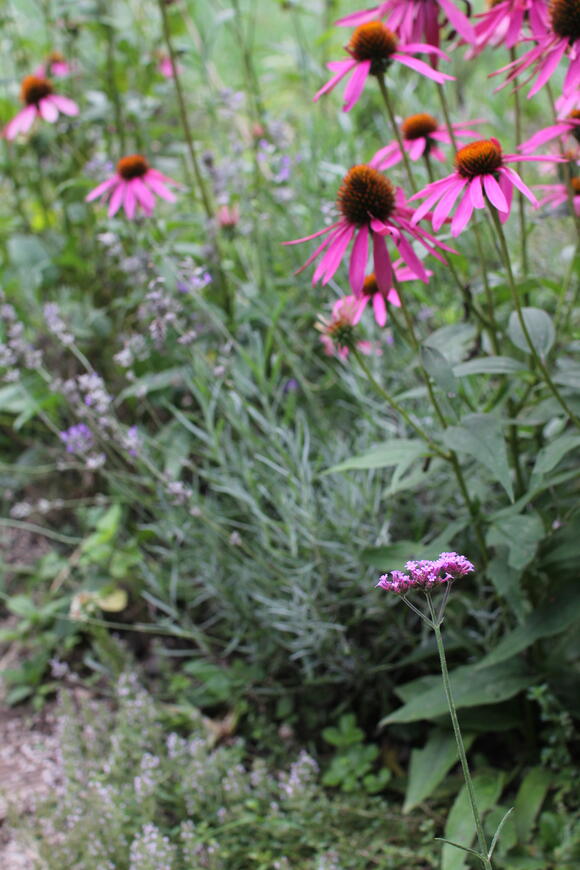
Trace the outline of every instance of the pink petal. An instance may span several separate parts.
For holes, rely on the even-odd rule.
[[[427,145],[427,141],[423,136],[417,139],[410,143],[410,147],[407,147],[407,150],[411,159],[414,161],[418,160],[424,153]]]
[[[466,17],[458,10],[450,0],[437,0],[437,1],[446,14],[453,27],[461,37],[469,43],[474,43],[476,38],[473,28]]]
[[[155,198],[153,194],[146,186],[141,179],[135,177],[130,183],[137,200],[141,205],[146,214],[150,214],[155,206]]]
[[[325,238],[322,242],[307,259],[303,266],[296,270],[295,274],[299,274],[307,268],[319,255],[324,249],[332,241],[333,236],[339,231],[335,229],[333,233]]]
[[[374,293],[372,300],[375,318],[376,321],[379,326],[384,327],[387,321],[387,311],[384,296],[380,293]]]
[[[338,226],[343,221],[339,220],[329,226],[306,237],[304,237],[294,240],[284,242],[281,244],[288,246],[302,243],[318,237],[327,233],[329,233]]]
[[[108,212],[108,216],[110,217],[114,216],[123,204],[127,186],[127,182],[123,180],[119,180],[112,194],[109,205]]]
[[[50,123],[54,123],[57,119],[59,113],[57,108],[51,100],[49,96],[39,100],[38,107],[40,114],[44,120]]]
[[[441,227],[450,213],[458,197],[467,183],[467,180],[462,178],[449,187],[449,188],[441,198],[433,213],[432,224],[434,230],[438,231]]]
[[[349,71],[355,67],[357,62],[354,60],[343,61],[344,65],[343,68],[330,79],[315,95],[312,100],[316,102],[321,96],[334,89],[339,82],[347,75]]]
[[[455,77],[435,70],[424,62],[416,58],[412,58],[398,53],[393,53],[392,58],[397,60],[404,65],[416,71],[442,85],[446,80],[454,80]]]
[[[469,195],[465,195],[462,199],[457,209],[451,225],[451,235],[455,237],[461,233],[471,218],[473,211],[473,204]]]
[[[129,181],[127,184],[127,188],[124,200],[124,209],[126,214],[129,219],[133,219],[136,210],[137,202],[133,186],[135,179]]]
[[[486,174],[482,176],[483,185],[487,196],[491,203],[501,212],[509,212],[507,202],[503,193],[493,175],[489,174]]]
[[[541,65],[541,71],[535,83],[528,93],[528,99],[537,93],[550,78],[555,71],[559,63],[567,48],[567,40],[563,40]]]
[[[329,239],[327,248],[322,258],[315,269],[312,280],[313,285],[319,281],[325,273],[329,259],[332,255],[335,243],[339,242],[345,231],[347,225],[344,221],[332,234]]]
[[[509,167],[503,167],[500,171],[500,175],[508,178],[511,182],[534,206],[537,205],[537,199],[518,174],[518,173]]]
[[[25,133],[29,130],[33,123],[37,114],[36,107],[32,105],[24,108],[6,125],[3,134],[8,140],[12,140],[21,133]]]
[[[85,202],[91,202],[99,197],[113,186],[119,182],[119,176],[115,175],[101,183],[88,194],[85,198]]]
[[[161,198],[172,203],[176,201],[176,196],[168,189],[166,185],[154,176],[151,176],[150,172],[147,172],[143,180],[147,187],[148,187]]]
[[[326,285],[334,275],[339,267],[345,252],[352,239],[356,229],[354,225],[347,225],[340,238],[333,243],[329,251],[326,266],[326,270],[322,280],[322,286]]]
[[[386,294],[392,288],[392,270],[391,263],[385,241],[383,237],[373,232],[372,234],[373,246],[373,257],[375,277],[379,289]]]
[[[376,152],[368,165],[373,168],[382,169],[390,168],[401,160],[402,158],[399,146],[397,142],[393,141],[383,148]]]
[[[399,240],[395,243],[402,257],[417,277],[425,283],[428,283],[428,276],[424,266],[413,250],[411,245],[404,236],[401,236]]]
[[[359,231],[354,243],[351,255],[349,267],[349,281],[355,295],[359,296],[362,290],[364,283],[365,272],[368,256],[368,244],[369,228],[365,224]]]
[[[450,57],[438,47],[433,44],[423,43],[407,43],[398,46],[398,50],[406,54],[413,53],[426,53],[437,56],[447,61],[450,61]]]
[[[74,101],[62,95],[53,94],[49,98],[61,113],[70,116],[75,116],[79,114],[79,107]]]
[[[370,72],[371,64],[371,60],[356,63],[356,67],[345,89],[343,111],[348,112],[356,104],[361,94]]]
[[[477,209],[481,209],[485,207],[485,203],[483,195],[481,176],[475,176],[471,181],[469,185],[469,192],[473,206]]]

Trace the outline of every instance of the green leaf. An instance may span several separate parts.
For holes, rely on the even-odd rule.
[[[513,374],[526,368],[525,364],[510,357],[502,356],[488,356],[490,357],[477,358],[466,361],[454,366],[453,371],[456,377],[461,377],[476,374]]]
[[[550,443],[540,450],[537,456],[533,471],[533,476],[538,477],[551,471],[561,460],[566,454],[580,445],[580,435],[565,434]]]
[[[131,385],[121,392],[117,398],[117,402],[121,402],[129,397],[136,396],[140,397],[148,395],[153,392],[165,389],[182,387],[186,376],[189,372],[188,367],[182,366],[180,367],[175,367],[143,376],[133,381]]]
[[[487,533],[486,540],[490,547],[508,546],[508,565],[516,571],[520,571],[531,562],[535,555],[539,543],[545,535],[545,530],[540,517],[536,514],[526,514],[517,516],[505,517],[493,523]]]
[[[406,439],[399,439],[390,441],[373,449],[362,455],[348,459],[326,470],[323,474],[328,474],[356,469],[372,469],[403,465],[408,466],[419,457],[427,455],[429,451],[424,444],[416,440]]]
[[[420,542],[403,540],[392,544],[374,548],[367,548],[360,554],[363,561],[367,564],[376,567],[385,572],[397,569],[401,569],[405,562],[418,558],[435,559],[443,549],[436,542],[435,546],[424,545]]]
[[[511,501],[514,499],[511,475],[508,463],[506,446],[500,422],[493,414],[470,414],[463,418],[460,425],[451,427],[444,431],[443,436],[446,445],[454,450],[469,454],[486,467],[505,489]]]
[[[548,790],[553,780],[553,774],[547,769],[540,767],[534,767],[527,773],[522,782],[516,797],[515,806],[516,814],[515,819],[516,829],[519,841],[523,844],[528,843],[536,819],[540,811]]]
[[[486,669],[515,656],[541,638],[553,636],[564,631],[580,618],[580,587],[577,582],[573,582],[550,592],[551,603],[544,603],[540,606],[519,626],[511,632],[484,658],[479,667]]]
[[[514,807],[510,807],[505,813],[501,819],[495,832],[488,852],[488,857],[491,858],[498,842],[503,828],[506,823],[514,810]]]
[[[460,362],[475,337],[476,331],[473,325],[465,323],[458,323],[442,327],[430,335],[424,344],[439,351],[448,361],[452,365]]]
[[[411,757],[408,782],[403,809],[403,813],[409,812],[432,794],[435,789],[443,780],[448,772],[458,759],[457,745],[453,733],[436,728],[429,738],[424,748],[412,750]],[[470,747],[474,739],[474,735],[468,734],[463,736],[466,750]]]
[[[420,349],[422,363],[424,368],[433,379],[439,388],[445,393],[457,393],[457,385],[452,368],[447,359],[437,348],[431,347],[426,343]]]
[[[508,550],[507,546],[499,546],[487,567],[486,573],[493,583],[499,595],[507,601],[520,623],[525,615],[525,601],[520,584],[520,580],[522,572],[510,567],[507,559]]]
[[[455,703],[457,708],[477,706],[496,703],[510,698],[529,686],[534,681],[534,676],[527,672],[523,662],[514,659],[491,667],[472,665],[461,667],[452,672],[450,676]],[[446,714],[448,710],[442,684],[438,684],[418,695],[400,708],[381,720],[380,727],[391,724],[433,719]]]
[[[457,796],[448,817],[445,829],[445,835],[447,839],[463,844],[464,849],[469,848],[474,840],[476,831],[466,786],[464,785]],[[491,809],[500,797],[503,789],[505,775],[503,771],[491,771],[487,773],[482,773],[473,777],[473,785],[480,814],[483,815]],[[442,870],[461,870],[465,865],[465,855],[450,845],[445,845],[443,849],[442,862]]]
[[[555,329],[551,319],[545,311],[536,308],[526,307],[522,309],[523,318],[533,346],[537,353],[543,357],[548,353],[555,341]],[[527,353],[532,353],[521,326],[517,313],[514,311],[510,316],[508,326],[508,335],[515,346]]]

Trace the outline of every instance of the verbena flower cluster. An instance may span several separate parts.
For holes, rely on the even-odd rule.
[[[403,595],[412,590],[419,589],[428,591],[446,584],[476,571],[474,565],[465,557],[454,552],[442,552],[436,560],[408,561],[405,565],[405,571],[395,570],[380,577],[377,587]]]

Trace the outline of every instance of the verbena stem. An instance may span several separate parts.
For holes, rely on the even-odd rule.
[[[481,860],[485,870],[493,870],[491,861],[487,856],[487,843],[478,807],[458,718],[451,688],[441,630],[442,615],[436,617],[430,595],[427,593],[427,599],[438,650],[444,690],[449,710],[461,765],[470,804],[476,828]]]

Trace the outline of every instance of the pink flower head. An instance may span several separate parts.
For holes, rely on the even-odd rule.
[[[530,71],[527,79],[518,86],[522,87],[535,77],[535,81],[528,94],[528,98],[532,97],[549,81],[564,57],[568,58],[568,67],[564,81],[563,90],[564,96],[577,90],[580,83],[580,6],[576,0],[552,0],[549,6],[544,8],[548,12],[547,16],[539,13],[536,18],[531,20],[532,30],[532,38],[536,45],[509,64],[491,74],[493,76],[506,72],[508,73],[506,80],[497,90],[518,78],[523,72]]]
[[[426,53],[449,60],[448,56],[435,46],[421,43],[400,43],[398,37],[380,21],[370,21],[357,27],[345,49],[350,56],[348,60],[332,61],[326,65],[335,74],[315,95],[314,101],[318,100],[322,95],[334,89],[343,78],[352,73],[350,80],[345,89],[343,111],[350,111],[360,97],[366,81],[369,75],[382,76],[394,60],[441,84],[454,77],[434,69],[423,61],[412,56],[417,53]]]
[[[519,149],[525,154],[532,152],[556,138],[571,135],[575,140],[578,145],[580,142],[580,110],[575,109],[568,116],[559,120],[554,124],[544,128],[536,133],[527,141],[521,144]]]
[[[501,0],[497,2],[488,0],[488,10],[475,16],[478,20],[474,27],[475,33],[475,42],[466,55],[467,59],[477,55],[488,46],[493,47],[501,46],[510,49],[517,45],[525,36],[525,27],[528,21],[533,22],[532,27],[537,29],[542,27],[542,21],[545,20],[546,0]]]
[[[346,358],[351,348],[356,345],[354,337],[354,326],[359,322],[364,306],[364,301],[353,296],[348,296],[336,300],[333,306],[330,318],[319,316],[316,327],[321,333],[320,339],[327,355],[336,355],[342,358]]]
[[[285,243],[289,245],[301,243],[322,236],[326,236],[299,271],[301,271],[322,255],[313,275],[313,284],[320,280],[324,286],[333,278],[345,254],[350,242],[354,240],[349,267],[350,284],[355,294],[359,297],[363,288],[370,241],[372,243],[374,270],[378,287],[387,295],[392,288],[392,265],[385,239],[389,238],[414,276],[427,283],[429,277],[426,269],[415,253],[407,237],[417,240],[427,251],[443,262],[444,258],[436,249],[452,250],[413,224],[413,211],[407,206],[402,189],[396,189],[386,177],[373,168],[363,164],[352,167],[345,177],[338,194],[337,204],[342,215],[338,221],[312,235]]]
[[[559,184],[543,185],[539,185],[535,188],[545,194],[539,202],[539,206],[548,206],[551,208],[557,208],[561,206],[567,206],[569,201],[568,189],[564,183]],[[575,214],[580,217],[580,177],[573,176],[570,180],[572,195],[572,202]]]
[[[386,0],[374,8],[352,13],[336,22],[341,26],[358,26],[373,20],[388,17],[389,26],[398,33],[404,42],[425,42],[438,47],[440,40],[440,29],[448,25],[467,41],[471,43],[475,40],[475,34],[472,26],[467,18],[455,5],[451,0]]]
[[[78,105],[68,98],[54,93],[52,84],[48,79],[34,75],[28,75],[21,83],[21,99],[25,106],[4,128],[3,135],[7,140],[13,140],[20,134],[24,134],[29,131],[37,117],[41,118],[48,122],[53,123],[57,120],[60,113],[70,116],[76,116],[79,111]]]
[[[157,196],[169,202],[175,202],[175,196],[166,184],[179,186],[177,182],[151,167],[143,156],[136,154],[119,159],[115,174],[97,186],[86,196],[85,201],[89,202],[99,198],[109,201],[108,216],[112,218],[123,205],[126,214],[129,219],[133,219],[139,209],[148,217],[152,215]]]
[[[445,161],[446,157],[440,149],[439,144],[453,144],[446,126],[439,123],[436,118],[425,112],[407,117],[400,125],[404,149],[412,161],[416,161],[424,156],[434,157],[440,161]],[[400,162],[403,158],[398,142],[394,140],[378,151],[368,165],[381,170],[388,169]],[[477,136],[477,132],[469,128],[485,122],[482,118],[469,122],[451,124],[457,141],[461,143],[465,137]]]
[[[35,70],[34,75],[42,78],[49,76],[56,78],[62,77],[66,77],[72,73],[72,66],[59,51],[54,51],[49,54],[44,63]]]
[[[159,61],[157,67],[157,71],[166,78],[174,78],[175,76],[176,69],[169,55],[161,54],[159,57]],[[177,65],[177,71],[178,73],[182,71],[181,65]]]
[[[232,229],[239,223],[240,213],[238,205],[235,204],[231,206],[227,205],[223,205],[218,208],[217,215],[218,223],[222,229]]]
[[[375,320],[379,326],[384,327],[387,321],[387,302],[397,307],[401,307],[401,302],[397,290],[393,287],[386,293],[379,288],[374,272],[365,278],[360,298],[363,303],[360,312],[359,319],[368,303],[372,303]],[[400,276],[403,270],[398,270],[395,263],[394,270],[397,276],[398,280],[406,280]],[[414,280],[415,276],[411,274],[409,279]],[[405,270],[405,277],[407,277],[408,270]]]
[[[421,589],[427,591],[465,576],[475,571],[474,565],[465,557],[453,552],[444,552],[435,560],[408,561],[405,566],[406,572],[394,571],[380,577],[377,587],[403,595],[412,589]]]
[[[410,199],[427,197],[413,216],[412,222],[420,221],[437,202],[432,217],[433,228],[438,231],[449,216],[455,205],[459,201],[451,226],[451,236],[457,236],[465,229],[475,209],[484,209],[487,199],[497,210],[502,223],[509,218],[514,186],[534,205],[538,205],[536,198],[517,173],[507,164],[519,161],[544,160],[561,162],[563,158],[556,156],[513,155],[503,154],[498,140],[493,138],[470,143],[456,152],[455,163],[456,169],[451,175],[430,184]]]

